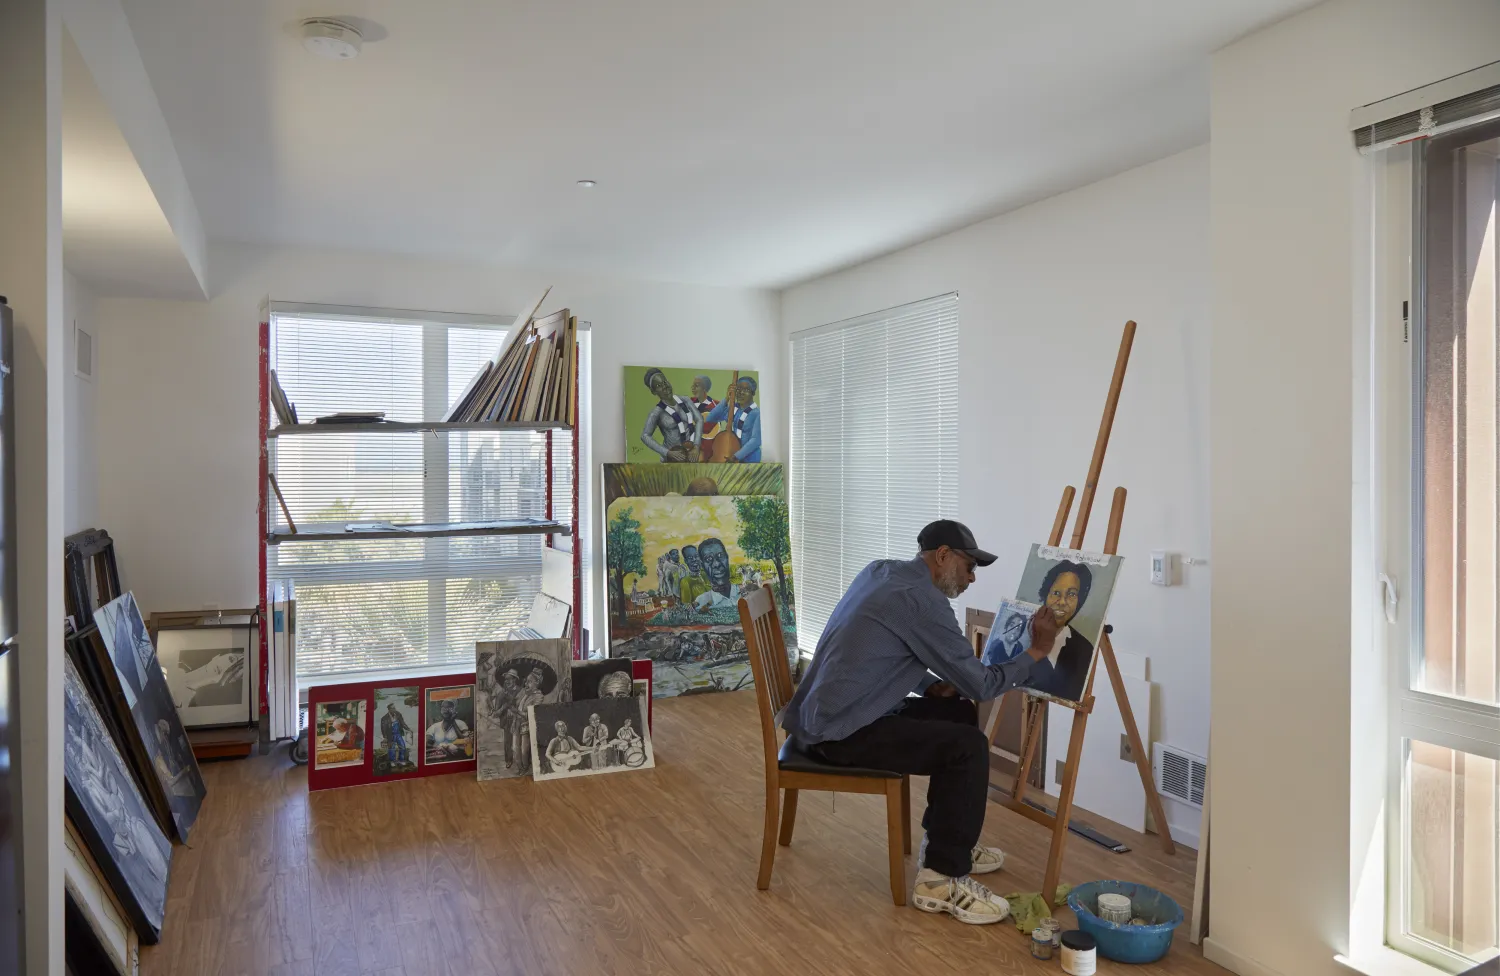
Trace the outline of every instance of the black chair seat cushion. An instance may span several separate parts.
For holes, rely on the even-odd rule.
[[[893,771],[860,767],[842,766],[830,764],[810,754],[796,744],[793,739],[789,738],[783,743],[778,756],[778,767],[782,770],[793,772],[893,779],[900,779],[902,774]]]

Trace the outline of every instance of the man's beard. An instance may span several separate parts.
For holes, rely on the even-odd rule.
[[[965,591],[968,585],[967,577],[967,568],[960,567],[956,570],[945,571],[937,580],[937,586],[944,595],[950,599],[955,599]]]

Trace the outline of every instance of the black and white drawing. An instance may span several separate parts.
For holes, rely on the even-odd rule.
[[[627,658],[612,658],[599,660],[574,662],[572,669],[572,699],[583,700],[607,697],[628,697],[631,693],[631,660]]]
[[[172,850],[171,845],[157,825],[71,658],[64,656],[64,759],[66,811],[125,911],[142,942],[153,944],[160,940]]]
[[[245,723],[252,721],[251,677],[253,670],[250,627],[200,627],[159,630],[157,637],[158,659],[184,727],[193,728],[211,725]]]
[[[620,772],[654,767],[654,761],[646,712],[647,700],[637,697],[584,700],[535,705],[529,711],[530,735],[539,747],[531,759],[534,778],[541,780]]]
[[[528,724],[528,711],[531,706],[572,700],[571,643],[566,639],[483,642],[476,644],[477,727],[477,777],[480,781],[524,776],[532,772],[533,741]]]
[[[95,620],[119,687],[128,705],[138,743],[155,774],[177,838],[185,842],[202,804],[206,788],[145,625],[132,594],[128,592],[96,610]]]

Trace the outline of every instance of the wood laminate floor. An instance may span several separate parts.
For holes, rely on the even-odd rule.
[[[755,890],[763,800],[762,758],[753,692],[657,701],[654,770],[537,784],[527,780],[482,783],[458,774],[308,794],[304,771],[288,765],[283,748],[270,757],[205,764],[209,794],[189,847],[176,848],[162,943],[142,950],[141,971],[149,976],[440,976],[745,973],[1056,974],[1058,963],[1031,960],[1026,938],[1009,923],[978,928],[892,904],[887,881],[883,798],[804,793],[791,848],[779,848],[771,890]],[[1074,836],[1069,843],[1063,880],[1130,879],[1160,887],[1186,906],[1191,899],[1195,855],[1186,849],[1169,858],[1148,838],[1109,823],[1096,824],[1134,848],[1120,856]],[[1048,836],[1043,829],[992,803],[983,839],[1010,852],[1005,870],[983,878],[997,892],[1039,889]],[[1167,958],[1154,965],[1126,966],[1100,961],[1099,973],[1223,974],[1180,934]],[[920,819],[925,780],[914,780],[913,817]]]

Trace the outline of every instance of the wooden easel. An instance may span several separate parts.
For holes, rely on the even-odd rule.
[[[1006,807],[1052,830],[1052,840],[1040,896],[1052,908],[1059,879],[1087,721],[1094,704],[1092,689],[1098,666],[1092,669],[1081,700],[1076,703],[1040,695],[1023,690],[1022,735],[1017,773]],[[1074,715],[1065,769],[1055,815],[1026,804],[1026,792],[1038,741],[1049,702],[1073,709]],[[1149,805],[1166,854],[1176,854],[1165,812],[1155,786],[1150,761],[1142,742],[1109,636],[1102,633],[1097,654],[1108,673]],[[1075,521],[1069,548],[1081,550],[1136,329],[1135,321],[1126,322],[1097,438]],[[1116,555],[1126,496],[1124,487],[1115,488],[1102,552]],[[1059,547],[1075,495],[1074,486],[1065,486],[1047,544]]]

